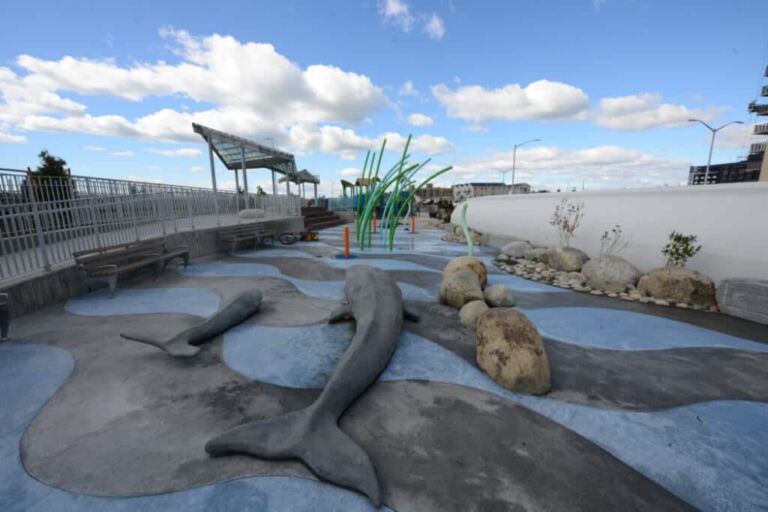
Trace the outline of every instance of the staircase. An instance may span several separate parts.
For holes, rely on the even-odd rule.
[[[344,222],[339,216],[328,210],[322,207],[315,206],[301,207],[301,214],[304,218],[305,224],[305,229],[308,231],[315,231],[343,224]]]

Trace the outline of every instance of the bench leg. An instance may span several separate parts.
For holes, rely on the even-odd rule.
[[[117,282],[117,274],[114,274],[107,277],[106,281],[109,287],[110,293],[109,299],[114,298]]]

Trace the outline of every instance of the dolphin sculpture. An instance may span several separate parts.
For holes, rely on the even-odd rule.
[[[221,309],[213,315],[202,322],[174,336],[170,340],[164,341],[154,340],[146,337],[121,333],[120,337],[154,346],[175,357],[194,357],[200,350],[199,345],[241,323],[259,310],[262,300],[262,292],[258,289],[251,289],[243,292],[233,298]]]
[[[402,328],[403,317],[416,321],[418,316],[404,309],[401,291],[396,284],[384,271],[366,266],[353,266],[346,271],[345,292],[347,301],[331,313],[330,322],[343,321],[352,317],[356,322],[356,331],[351,343],[319,397],[309,407],[279,416],[247,423],[209,441],[204,448],[211,455],[242,453],[270,459],[298,458],[304,462],[320,479],[364,493],[377,508],[381,503],[381,494],[374,467],[364,449],[338,427],[338,420],[349,407],[379,376],[388,364],[396,348]]]

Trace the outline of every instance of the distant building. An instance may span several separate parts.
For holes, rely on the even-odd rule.
[[[435,187],[432,183],[428,183],[425,187],[418,192],[418,194],[423,200],[427,200],[431,199],[437,201],[443,199],[453,200],[453,193],[451,187]]]
[[[707,184],[755,181],[768,181],[768,161],[767,142],[760,142],[751,145],[749,154],[746,160],[738,162],[711,165],[708,176],[706,172],[706,166],[690,166],[688,185],[698,185],[705,184],[705,178]],[[755,100],[748,105],[748,111],[759,116],[768,116],[768,104],[759,104]],[[768,123],[754,125],[754,135],[768,135]],[[761,97],[768,97],[768,86],[762,86]],[[768,78],[768,66],[763,74]]]
[[[531,193],[531,185],[527,183],[517,183],[513,186],[509,186],[510,192],[516,194],[524,194]],[[514,191],[511,189],[514,188]]]
[[[737,162],[711,165],[708,176],[706,173],[706,166],[690,166],[688,182],[689,185],[699,185],[704,184],[705,176],[707,176],[707,184],[724,183],[729,183],[751,181],[758,181],[760,174],[760,168],[752,169],[748,169],[748,161]]]

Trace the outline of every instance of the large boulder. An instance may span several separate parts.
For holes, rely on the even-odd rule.
[[[486,303],[492,307],[511,307],[515,305],[515,299],[510,289],[506,286],[502,284],[497,284],[495,285],[487,286],[483,292]]]
[[[446,277],[452,273],[464,270],[469,270],[475,273],[479,279],[481,288],[485,288],[487,281],[487,270],[484,263],[479,258],[468,256],[462,256],[453,259],[443,268],[443,277]]]
[[[488,305],[483,301],[479,300],[475,300],[468,302],[460,309],[459,316],[460,322],[463,326],[471,329],[475,329],[476,323],[478,318],[489,309]]]
[[[541,262],[547,264],[549,259],[548,257],[550,250],[549,248],[539,247],[532,247],[524,251],[523,257],[527,260],[538,262]]]
[[[656,269],[641,277],[638,284],[638,288],[641,292],[656,298],[671,302],[705,306],[710,306],[716,304],[714,284],[710,278],[694,270],[684,267],[666,267]]]
[[[730,278],[722,280],[717,289],[716,295],[719,308],[724,313],[768,325],[768,280]]]
[[[628,285],[635,285],[641,275],[640,271],[625,259],[618,256],[609,255],[587,261],[582,268],[582,274],[585,276],[587,285],[595,289],[604,290],[610,292],[623,292]]]
[[[528,242],[524,241],[513,241],[506,244],[501,248],[500,252],[514,258],[523,258],[526,250],[528,250],[532,248]]]
[[[556,248],[550,249],[547,255],[548,265],[554,269],[569,272],[576,272],[580,271],[589,258],[584,252],[575,248],[568,247],[564,248]]]
[[[468,302],[476,300],[484,301],[483,292],[477,274],[471,270],[467,269],[463,269],[446,275],[443,279],[439,291],[439,299],[441,303],[446,304],[455,308],[460,308]]]
[[[541,337],[536,328],[521,312],[513,308],[492,308],[480,316],[476,325],[476,357],[478,365],[497,383],[514,391],[540,395],[548,392],[551,386],[549,361]]]

